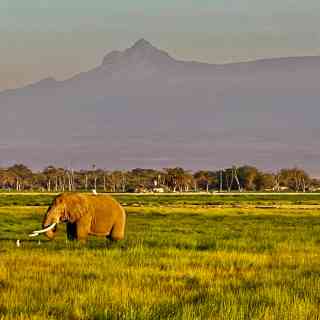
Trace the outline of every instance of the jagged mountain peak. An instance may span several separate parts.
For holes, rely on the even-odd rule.
[[[138,50],[145,49],[156,49],[151,43],[143,38],[142,38],[138,40],[137,40],[131,48],[132,49]]]
[[[155,47],[148,41],[142,38],[137,41],[129,48],[123,51],[113,51],[107,54],[103,60],[103,65],[107,65],[121,63],[134,63],[134,64],[142,62],[148,62],[154,64],[161,64],[173,62],[175,61],[168,53]]]

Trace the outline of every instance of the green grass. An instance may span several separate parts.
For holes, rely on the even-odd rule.
[[[223,206],[228,205],[232,206],[245,205],[253,205],[257,206],[262,205],[312,205],[320,203],[320,194],[314,194],[277,194],[261,195],[257,194],[237,194],[230,195],[222,194],[224,195],[214,194],[194,194],[190,193],[181,195],[177,194],[163,195],[155,195],[151,194],[147,195],[116,195],[115,197],[122,203],[129,205],[147,205],[151,206],[172,205],[187,206],[185,205],[217,206],[221,205]]]
[[[14,206],[10,204],[0,207],[0,319],[320,319],[320,212],[314,209],[286,208],[277,209],[273,208],[263,209],[251,207],[231,208],[206,208],[199,195],[191,200],[201,205],[188,207],[178,202],[187,200],[174,196],[176,201],[167,205],[156,203],[156,197],[149,203],[126,207],[128,219],[126,240],[116,243],[92,237],[85,246],[75,242],[66,242],[64,228],[60,228],[56,241],[49,242],[42,236],[40,245],[37,239],[29,239],[26,233],[40,226],[46,206]],[[135,196],[127,196],[126,201],[136,203]],[[22,240],[22,246],[18,249],[15,244],[16,239]]]
[[[22,194],[15,193],[11,194],[0,194],[0,207],[11,206],[47,206],[51,203],[55,196],[54,194],[43,194],[45,195],[37,194]]]
[[[133,194],[117,194],[113,196],[125,206],[153,206],[157,207],[162,206],[240,206],[246,205],[261,206],[288,205],[318,205],[320,202],[320,194],[314,194],[310,193],[302,194],[275,194],[271,193],[266,195],[252,194],[248,193],[244,194],[234,194],[230,195],[226,194],[195,194],[192,193],[188,194]],[[46,194],[36,193],[12,193],[0,194],[0,207],[9,206],[48,206],[52,201],[56,194],[44,193]]]

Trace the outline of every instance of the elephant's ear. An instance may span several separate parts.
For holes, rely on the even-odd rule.
[[[88,205],[83,197],[73,195],[75,196],[71,196],[64,200],[66,201],[65,206],[66,209],[65,212],[67,220],[71,222],[74,222],[78,220],[83,216],[88,213]]]

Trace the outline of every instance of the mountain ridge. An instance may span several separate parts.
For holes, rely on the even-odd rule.
[[[109,67],[114,64],[119,63],[119,59],[127,59],[133,54],[137,54],[139,59],[143,60],[146,59],[145,52],[152,53],[166,58],[166,62],[172,62],[178,64],[185,64],[201,66],[209,69],[210,67],[219,69],[223,68],[242,67],[252,67],[256,65],[261,65],[266,64],[268,68],[273,66],[277,68],[278,64],[287,63],[293,64],[300,63],[307,63],[315,61],[320,63],[320,56],[291,56],[285,57],[263,58],[254,60],[233,62],[227,63],[217,64],[192,60],[181,60],[174,58],[167,52],[159,49],[143,38],[141,38],[135,42],[132,46],[122,51],[118,50],[114,50],[106,54],[102,60],[102,63],[96,67],[87,71],[81,71],[73,76],[64,80],[58,80],[53,77],[49,76],[21,87],[0,91],[0,94],[34,86],[39,86],[44,84],[48,85],[52,84],[53,85],[69,81],[80,76],[103,67]]]
[[[295,57],[268,59],[219,65],[177,60],[164,51],[158,49],[142,38],[131,47],[122,51],[112,51],[105,56],[101,64],[95,68],[63,81],[47,78],[25,87],[0,93],[0,103],[2,114],[0,121],[0,133],[3,143],[0,147],[3,163],[15,161],[41,167],[46,164],[69,165],[70,160],[80,167],[92,162],[103,167],[164,167],[180,165],[189,168],[211,168],[248,163],[272,170],[279,167],[299,165],[319,175],[318,163],[320,158],[318,119],[320,115],[318,104],[320,97],[320,57]]]

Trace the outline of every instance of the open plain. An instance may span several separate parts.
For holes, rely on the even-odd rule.
[[[43,216],[54,195],[50,194],[13,194],[0,194],[0,319],[320,319],[320,195],[311,194],[299,195],[269,195],[245,194],[222,195],[215,194],[191,195],[115,195],[127,211],[127,231],[125,240],[115,243],[99,238],[92,237],[86,244],[66,241],[64,226],[59,226],[59,234],[55,241],[48,241],[43,235],[36,239],[28,237],[28,233],[40,227]],[[16,240],[20,240],[20,246],[16,246]]]

